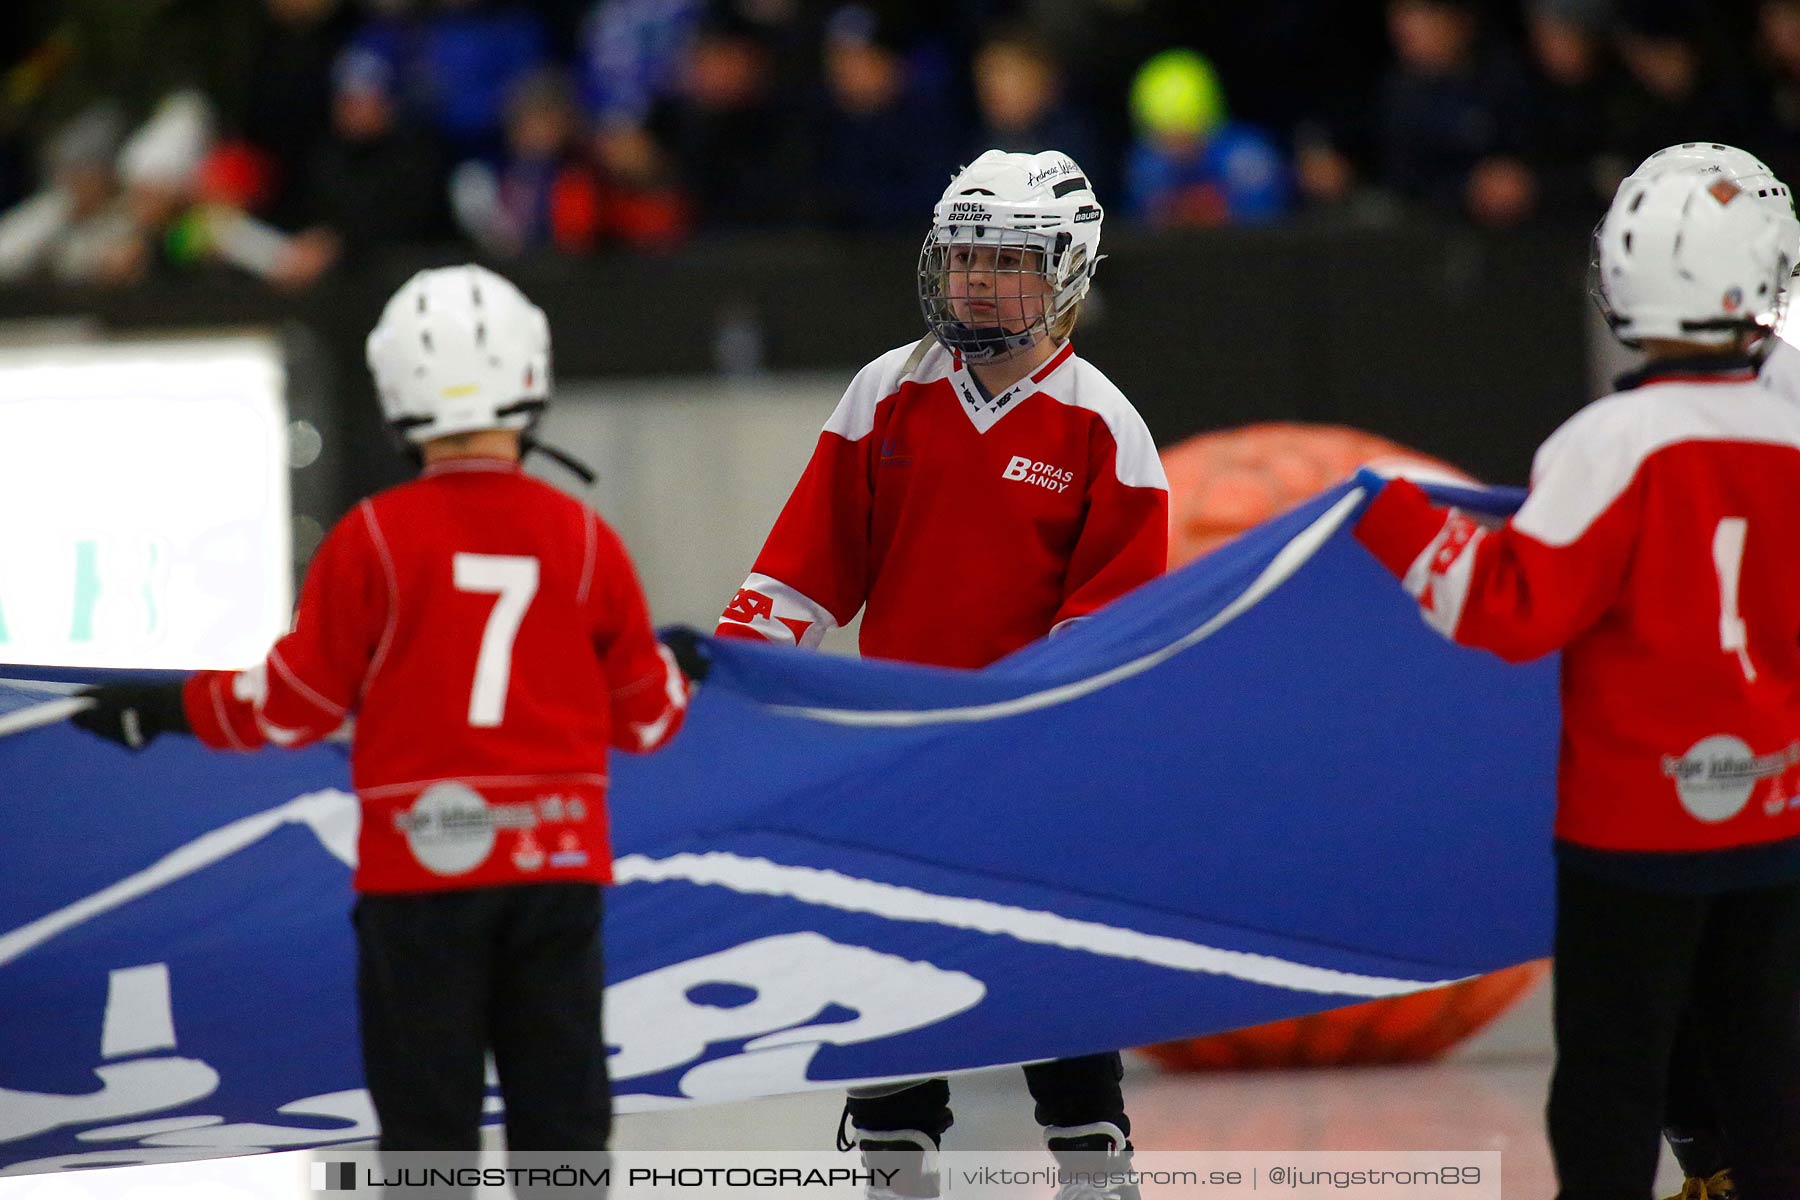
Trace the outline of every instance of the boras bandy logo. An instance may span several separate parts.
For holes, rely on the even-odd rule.
[[[1021,481],[1044,488],[1055,493],[1060,493],[1066,490],[1075,478],[1073,472],[1043,461],[1036,461],[1024,456],[1013,456],[1003,472],[1003,479]]]

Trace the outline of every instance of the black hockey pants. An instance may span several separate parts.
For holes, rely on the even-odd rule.
[[[602,1028],[601,888],[593,884],[545,883],[418,894],[361,896],[353,912],[358,944],[358,992],[366,1079],[380,1124],[383,1151],[476,1151],[485,1092],[485,1054],[491,1049],[505,1106],[507,1144],[512,1151],[601,1151],[610,1135],[611,1098]]]
[[[1606,882],[1564,867],[1558,874],[1555,988],[1556,1065],[1548,1108],[1549,1131],[1564,1200],[1647,1200],[1655,1174],[1671,1059],[1682,1021],[1690,1018],[1705,1085],[1717,1112],[1725,1150],[1745,1200],[1792,1200],[1800,1195],[1800,884],[1702,895],[1645,891]]]

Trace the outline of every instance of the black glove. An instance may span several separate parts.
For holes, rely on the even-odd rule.
[[[121,684],[92,687],[77,694],[92,701],[92,706],[72,716],[71,722],[84,730],[133,750],[141,750],[162,733],[192,733],[183,702],[183,683],[150,685]]]
[[[698,684],[704,681],[711,669],[711,661],[701,644],[703,637],[698,631],[686,626],[670,626],[659,633],[661,642],[670,649],[680,669],[691,683]]]

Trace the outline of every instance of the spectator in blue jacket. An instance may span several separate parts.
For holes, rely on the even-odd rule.
[[[707,11],[706,0],[602,0],[593,10],[583,29],[579,51],[582,104],[599,125],[644,127],[659,106],[678,96],[689,51]]]
[[[390,65],[404,108],[428,122],[456,158],[498,155],[502,150],[507,98],[516,82],[548,62],[547,36],[541,22],[529,8],[512,0],[440,0],[426,12],[378,19],[361,29],[352,43],[356,49],[379,56]]]
[[[1131,109],[1139,134],[1126,165],[1126,207],[1139,219],[1158,227],[1189,227],[1270,221],[1286,213],[1293,203],[1289,167],[1275,144],[1256,128],[1227,119],[1224,93],[1211,62],[1193,50],[1177,49],[1162,52],[1145,63],[1131,85]]]

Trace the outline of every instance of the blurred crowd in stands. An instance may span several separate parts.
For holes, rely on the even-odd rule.
[[[7,0],[0,8],[0,278],[121,284],[195,263],[228,263],[284,287],[303,288],[368,249],[464,239],[489,256],[661,249],[701,237],[750,231],[919,231],[953,170],[985,148],[1066,150],[1090,173],[1113,220],[1159,229],[1273,222],[1321,211],[1377,222],[1423,211],[1491,227],[1593,221],[1621,177],[1648,152],[1681,140],[1726,140],[1752,149],[1789,180],[1800,174],[1800,0],[959,0]]]

